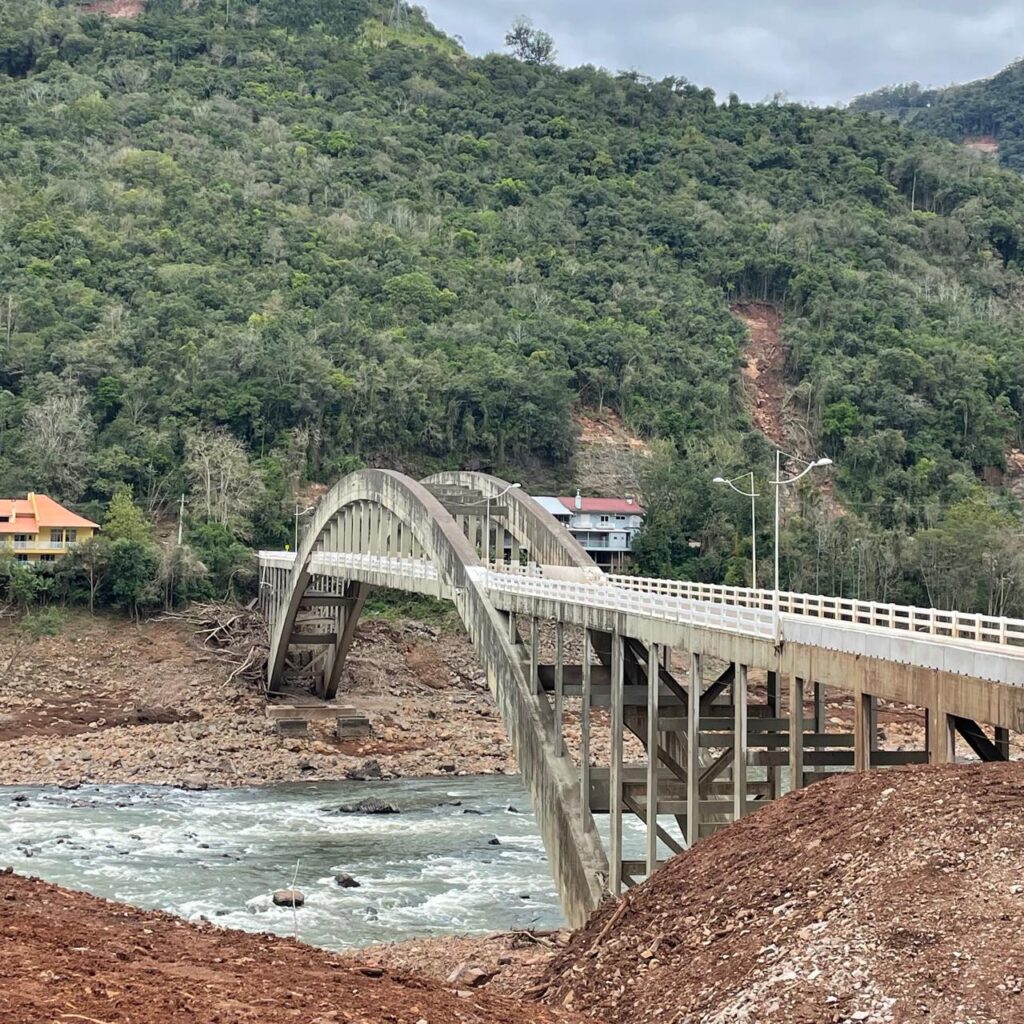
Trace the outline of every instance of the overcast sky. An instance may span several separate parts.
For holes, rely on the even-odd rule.
[[[505,31],[520,13],[554,36],[561,65],[596,64],[612,71],[633,69],[657,77],[677,75],[703,86],[711,86],[723,101],[732,90],[748,101],[760,101],[782,91],[794,100],[824,104],[844,101],[883,85],[906,81],[943,85],[988,76],[1024,54],[1024,2],[1017,0],[736,0],[471,0],[422,0],[433,23],[451,35],[459,35],[470,52],[479,54],[502,49]]]

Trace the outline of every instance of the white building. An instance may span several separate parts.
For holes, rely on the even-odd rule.
[[[607,571],[621,568],[630,556],[634,537],[642,527],[645,511],[631,496],[623,499],[599,498],[584,498],[578,490],[575,497],[537,496],[535,500],[565,526],[597,563]]]

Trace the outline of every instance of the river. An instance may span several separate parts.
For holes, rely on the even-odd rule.
[[[204,917],[218,925],[290,935],[331,950],[435,935],[483,933],[528,927],[553,928],[564,923],[535,821],[519,779],[500,776],[359,783],[303,783],[260,788],[195,792],[152,786],[90,786],[71,791],[45,787],[0,787],[0,864],[72,888],[147,908],[159,908],[192,920]],[[394,803],[402,813],[386,815],[337,814],[337,808],[369,797]],[[272,906],[272,891],[293,885],[305,893],[306,905],[298,911]],[[340,888],[333,878],[342,871],[359,880],[360,888]],[[643,841],[639,825],[627,824],[627,844],[638,848]]]

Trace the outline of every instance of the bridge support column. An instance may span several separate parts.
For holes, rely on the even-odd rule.
[[[559,620],[556,624],[555,671],[555,688],[554,727],[556,756],[561,756],[564,752],[563,732],[564,698],[564,623]]]
[[[736,664],[733,686],[733,719],[734,737],[733,760],[733,818],[737,821],[744,817],[747,811],[748,725],[748,670],[745,664]]]
[[[933,764],[956,763],[956,731],[954,718],[940,705],[927,708],[927,714],[928,724],[927,735],[929,762]]]
[[[687,844],[690,848],[699,840],[700,814],[700,778],[701,774],[700,753],[700,721],[703,659],[700,653],[692,651],[687,706],[687,777],[686,782],[687,804],[686,837]]]
[[[648,650],[647,717],[647,756],[645,809],[646,815],[647,842],[646,847],[646,872],[649,877],[658,868],[658,777],[660,738],[658,729],[659,709],[659,669],[657,644],[651,643]]]
[[[789,756],[790,790],[803,788],[804,760],[804,697],[805,685],[802,677],[790,676],[790,701],[789,716],[790,720],[789,737]]]
[[[858,772],[868,770],[871,766],[871,744],[870,740],[871,724],[871,696],[857,689],[854,693],[853,705],[854,729],[854,770]]]
[[[622,796],[623,738],[624,727],[623,706],[624,691],[623,642],[621,635],[616,631],[612,637],[612,654],[610,700],[610,760],[609,783],[610,845],[610,888],[612,896],[619,897],[622,889]]]
[[[767,715],[771,718],[781,718],[781,705],[778,673],[774,671],[768,671],[766,689]],[[767,771],[768,796],[772,801],[781,795],[781,768],[777,766],[768,766]]]
[[[583,827],[586,832],[593,827],[593,818],[590,812],[590,781],[591,777],[590,752],[590,715],[592,691],[592,678],[591,671],[593,655],[592,637],[590,627],[584,627],[583,637],[582,685],[581,708],[580,749],[580,770],[581,804],[583,816]]]
[[[994,742],[996,747],[999,751],[1003,760],[1009,760],[1010,756],[1010,732],[1008,728],[996,726],[994,729]]]

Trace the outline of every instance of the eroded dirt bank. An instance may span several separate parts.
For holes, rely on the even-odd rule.
[[[561,951],[548,970],[546,1001],[618,1024],[671,1021],[681,1024],[718,1024],[725,1021],[896,1024],[919,1021],[1003,1024],[1024,1019],[1024,765],[1004,764],[928,767],[837,777],[786,797],[680,855],[618,905],[606,905]]]
[[[0,982],[0,1019],[6,1024],[161,1024],[186,1020],[195,1024],[343,1024],[506,1024],[511,1021],[557,1024],[574,1019],[565,1012],[470,989],[462,989],[375,966],[369,959],[358,965],[292,940],[192,924],[162,913],[142,911],[14,875],[0,875],[2,974]]]

